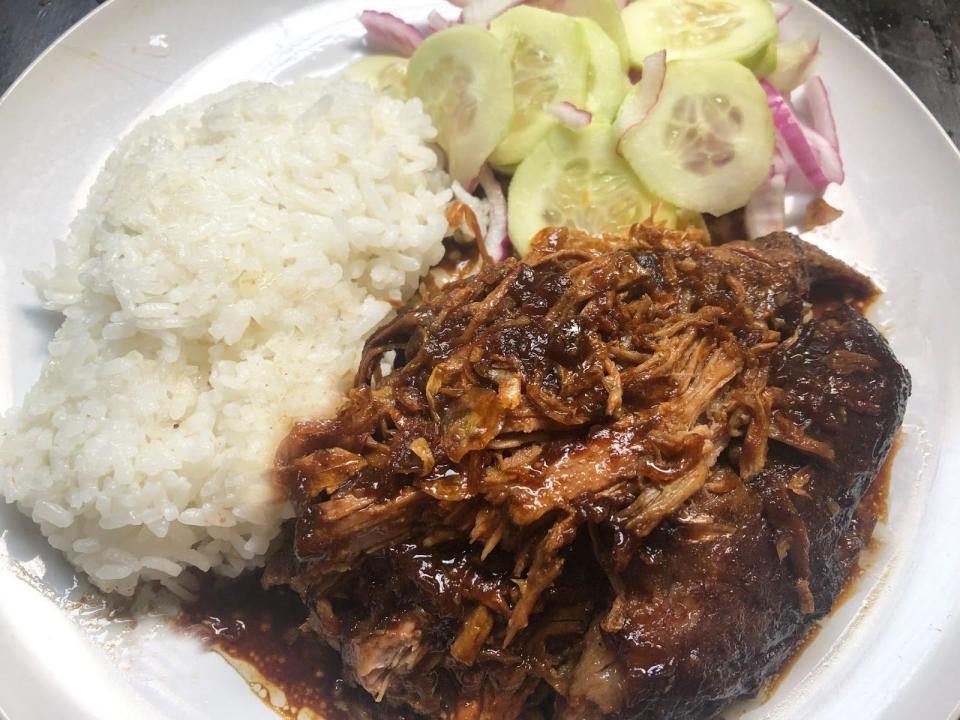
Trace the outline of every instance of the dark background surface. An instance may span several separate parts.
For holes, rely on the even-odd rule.
[[[813,0],[858,36],[899,74],[936,116],[955,142],[960,142],[960,0]],[[0,0],[0,92],[6,89],[27,65],[68,27],[100,4],[97,0]]]

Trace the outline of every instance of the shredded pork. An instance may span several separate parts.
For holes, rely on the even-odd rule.
[[[702,506],[707,498],[739,498],[736,512],[748,512],[769,534],[769,556],[789,573],[789,600],[799,619],[818,610],[809,524],[795,504],[811,491],[809,467],[787,482],[765,483],[783,447],[809,465],[831,463],[842,448],[795,413],[789,390],[772,381],[771,369],[811,323],[809,289],[815,281],[861,294],[872,289],[870,281],[788,234],[707,249],[685,234],[638,225],[627,238],[593,238],[564,230],[544,231],[528,258],[484,265],[474,276],[428,292],[376,333],[367,344],[353,392],[335,419],[299,424],[280,449],[279,464],[299,513],[285,559],[275,563],[270,582],[290,583],[313,609],[312,631],[342,651],[349,676],[378,699],[434,717],[510,720],[546,702],[560,718],[613,716],[637,701],[637,680],[620,647],[650,599],[633,579],[665,527],[677,528],[690,547],[729,542],[746,523]],[[831,351],[837,374],[875,372],[880,362],[859,348]]]

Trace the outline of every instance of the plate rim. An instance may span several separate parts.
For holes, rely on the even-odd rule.
[[[918,96],[914,90],[871,48],[867,44],[828,13],[808,0],[790,0],[794,4],[803,5],[806,9],[817,15],[820,21],[841,32],[846,42],[851,41],[869,56],[874,67],[879,66],[912,101],[921,108],[928,119],[939,132],[940,139],[950,148],[948,153],[956,163],[960,164],[960,149],[950,137],[945,128]],[[78,20],[68,28],[29,64],[0,96],[0,112],[2,112],[21,87],[28,81],[32,73],[81,28],[95,18],[113,11],[121,4],[121,0],[107,0]],[[948,421],[950,415],[956,416],[960,410],[956,406],[948,407]],[[960,714],[960,699],[958,699],[952,715]],[[941,643],[949,643],[950,635],[945,635]],[[0,707],[0,717],[4,716]],[[134,0],[123,0],[123,2],[131,2]],[[949,422],[945,428],[949,429]]]

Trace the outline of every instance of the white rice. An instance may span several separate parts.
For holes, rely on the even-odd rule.
[[[155,579],[182,593],[181,575],[189,567],[232,575],[260,564],[290,509],[268,481],[274,450],[294,419],[331,413],[350,383],[365,337],[442,257],[446,206],[453,195],[428,143],[436,134],[418,101],[401,102],[348,82],[308,80],[285,87],[250,83],[147,121],[122,142],[106,165],[68,238],[57,247],[57,263],[33,277],[46,307],[63,313],[65,320],[49,347],[50,359],[22,407],[7,414],[0,440],[0,493],[37,521],[47,538],[104,590],[132,593],[140,579]]]

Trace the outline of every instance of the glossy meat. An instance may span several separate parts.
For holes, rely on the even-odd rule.
[[[859,554],[856,508],[890,448],[909,392],[909,378],[876,330],[841,301],[873,293],[871,281],[789,234],[706,249],[679,234],[638,226],[628,238],[589,238],[560,230],[541,234],[526,261],[490,266],[404,310],[369,341],[353,394],[335,419],[298,425],[279,451],[280,470],[299,509],[292,541],[268,569],[268,582],[291,584],[311,610],[311,631],[342,654],[346,676],[388,706],[412,708],[425,716],[472,720],[546,716],[561,718],[708,718],[735,697],[752,693],[782,663],[816,617],[827,611]],[[815,318],[809,302],[814,292],[837,302]]]
[[[651,534],[620,578],[626,589],[605,622],[606,636],[624,678],[627,707],[618,714],[623,717],[652,718],[708,717],[736,697],[755,693],[763,679],[773,673],[789,655],[815,619],[828,611],[858,559],[861,541],[855,513],[861,498],[882,465],[901,420],[910,385],[909,378],[875,328],[845,305],[806,325],[792,346],[778,350],[771,362],[770,384],[785,391],[779,413],[798,423],[811,423],[806,433],[835,447],[838,455],[834,463],[774,442],[762,472],[744,484],[728,466],[729,489],[724,492],[701,491],[677,514]],[[588,695],[570,699],[566,718],[601,717]],[[856,365],[838,365],[837,358],[848,360],[855,354]],[[586,688],[600,687],[598,682],[581,682]]]

